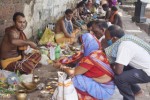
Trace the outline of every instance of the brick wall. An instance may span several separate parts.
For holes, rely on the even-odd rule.
[[[5,28],[13,24],[12,17],[15,12],[20,11],[24,13],[26,17],[26,19],[28,23],[27,28],[26,27],[25,32],[28,38],[29,38],[34,35],[36,35],[38,29],[40,28],[44,29],[48,23],[53,22],[55,22],[59,17],[63,15],[65,10],[68,8],[73,8],[76,4],[76,3],[80,1],[81,0],[0,0],[0,42],[2,38],[3,37]]]

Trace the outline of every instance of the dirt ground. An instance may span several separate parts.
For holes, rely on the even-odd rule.
[[[51,84],[49,85],[53,88],[50,90],[54,90],[56,88],[57,82],[57,78],[58,80],[57,75],[58,77],[57,73],[58,69],[57,71],[56,69],[51,66],[53,65],[50,65],[46,66],[42,66],[35,69],[34,74],[35,75],[39,76],[40,80],[39,84],[40,83],[44,83],[46,87],[47,84]],[[46,94],[43,95],[41,92],[41,90],[37,89],[32,91],[31,90],[28,94],[27,92],[27,100],[51,100],[52,94],[49,93],[48,95]],[[12,95],[11,98],[7,99],[8,98],[0,98],[0,100],[16,100],[16,96],[14,95]]]

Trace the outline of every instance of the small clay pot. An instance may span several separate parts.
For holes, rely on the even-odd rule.
[[[25,90],[18,90],[17,94],[16,95],[16,99],[19,100],[27,100],[27,94]]]

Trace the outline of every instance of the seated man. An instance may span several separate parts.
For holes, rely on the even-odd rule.
[[[141,88],[136,84],[141,83],[146,83],[150,82],[150,45],[139,38],[135,36],[126,34],[126,36],[124,32],[120,27],[116,25],[112,25],[106,30],[105,37],[108,40],[106,41],[111,41],[112,45],[105,49],[106,54],[109,59],[109,61],[113,64],[112,67],[116,75],[115,75],[114,79],[117,86],[120,92],[123,96],[123,100],[135,100],[135,95],[136,95],[143,92],[142,91]],[[128,70],[124,71],[125,67],[127,69],[127,67],[130,67]]]
[[[37,48],[37,45],[31,41],[27,40],[27,39],[23,31],[26,28],[27,24],[24,14],[20,12],[16,12],[13,17],[14,25],[10,27],[6,28],[4,37],[1,44],[1,49],[0,53],[1,65],[3,69],[11,71],[15,71],[19,70],[21,74],[22,73],[28,74],[31,73],[38,63],[41,58],[41,55],[37,52],[30,54],[26,55],[24,54],[24,50],[26,50],[28,46],[35,49]]]
[[[109,20],[111,11],[111,9],[110,9],[108,4],[103,4],[102,7],[103,9],[106,13],[104,18],[105,20]]]
[[[85,3],[81,2],[79,3],[78,3],[76,7],[73,11],[73,16],[72,20],[73,24],[77,25],[78,27],[82,28],[83,23],[84,25],[84,19],[83,21],[80,15],[80,14],[83,10],[84,4]]]
[[[122,28],[123,28],[121,16],[118,14],[118,10],[117,7],[113,6],[111,9],[111,14],[109,20],[111,23],[119,26]]]
[[[56,24],[55,31],[56,35],[55,38],[57,43],[62,43],[67,42],[71,43],[75,42],[75,39],[76,33],[79,31],[75,30],[77,31],[73,31],[73,25],[71,20],[72,20],[73,15],[73,11],[71,9],[67,9],[65,12],[65,16],[59,19]]]

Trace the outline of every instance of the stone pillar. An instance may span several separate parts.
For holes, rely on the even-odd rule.
[[[134,17],[131,19],[134,21],[140,23],[146,22],[145,11],[145,10],[147,3],[142,2],[139,0],[136,2],[135,3],[135,10]]]

